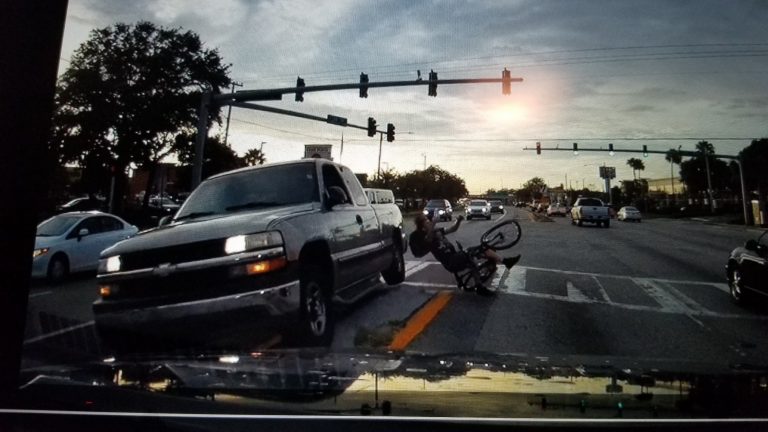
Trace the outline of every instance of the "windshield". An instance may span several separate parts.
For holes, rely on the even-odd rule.
[[[73,216],[58,216],[47,220],[38,225],[36,233],[37,236],[59,236],[65,233],[76,223],[82,219],[81,217]]]
[[[11,92],[46,112],[29,115],[16,102],[3,117],[5,134],[23,129],[21,136],[3,140],[4,146],[18,145],[28,161],[3,157],[7,204],[4,241],[25,235],[25,224],[37,225],[37,243],[3,248],[23,252],[23,267],[29,286],[12,285],[20,277],[1,271],[0,293],[28,298],[0,302],[0,307],[26,307],[0,316],[23,317],[23,385],[45,399],[36,407],[59,407],[66,398],[76,409],[153,411],[117,389],[179,401],[176,412],[199,414],[202,405],[233,413],[287,409],[293,414],[384,416],[384,390],[393,415],[456,416],[473,408],[477,417],[643,418],[742,417],[768,406],[768,251],[753,242],[768,225],[768,1],[569,0],[314,1],[176,1],[68,0],[63,22],[54,23],[52,6],[39,11],[31,30],[64,32],[47,50],[38,49],[38,34],[6,40],[12,57],[0,65],[57,65],[41,73],[0,80]],[[99,207],[80,225],[67,211]],[[92,197],[67,210],[57,205],[74,197]]]
[[[270,207],[306,203],[319,201],[315,168],[313,164],[297,164],[272,167],[245,171],[209,180],[202,184],[186,201],[175,218],[180,219],[196,213],[200,213],[208,215],[225,213],[250,208]]]

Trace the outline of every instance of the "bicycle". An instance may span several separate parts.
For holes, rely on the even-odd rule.
[[[454,273],[458,287],[463,290],[470,290],[474,289],[475,284],[470,284],[473,274],[473,270],[476,271],[480,279],[479,283],[484,283],[490,279],[494,274],[497,268],[497,264],[484,255],[485,251],[490,249],[495,251],[509,249],[518,243],[521,238],[522,232],[521,228],[518,222],[513,220],[508,220],[493,226],[482,235],[480,245],[476,246],[470,247],[465,250],[458,241],[455,242],[458,248],[459,252],[464,251],[470,259],[469,266],[465,269]]]

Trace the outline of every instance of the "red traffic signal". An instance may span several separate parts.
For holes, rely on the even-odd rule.
[[[361,72],[360,77],[360,82],[361,86],[359,90],[359,94],[360,98],[367,98],[368,96],[368,86],[362,84],[367,84],[369,81],[368,75]]]
[[[429,74],[429,76],[428,95],[431,96],[436,97],[437,95],[436,91],[437,87],[437,83],[436,82],[438,79],[437,73],[432,70],[431,70]]]
[[[375,120],[372,116],[368,118],[367,129],[367,135],[370,137],[374,137],[376,133],[376,129],[377,125]]]

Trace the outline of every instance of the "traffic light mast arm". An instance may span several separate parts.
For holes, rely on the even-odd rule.
[[[585,151],[600,152],[608,152],[609,150],[605,148],[585,148],[579,147],[577,151],[581,152]],[[541,147],[539,151],[564,151],[573,152],[573,148],[547,148]],[[642,154],[644,150],[616,149],[614,147],[613,151],[617,153],[621,152],[626,153],[631,153]],[[738,159],[738,156],[730,155],[710,154],[711,157],[723,159]],[[683,156],[688,156],[692,157],[701,154],[695,151],[690,151],[682,150],[678,152]],[[667,154],[669,150],[647,150],[646,153],[653,154]],[[525,147],[523,150],[528,151],[536,151],[536,148]]]
[[[260,105],[246,102],[232,102],[231,105],[237,107],[269,112],[312,120],[319,121],[326,123],[342,126],[341,124],[330,122],[327,117],[322,117],[304,113],[267,106]],[[353,124],[352,123],[348,123],[344,126],[368,131],[367,127]],[[386,133],[383,131],[377,131],[377,133]]]
[[[213,101],[221,105],[234,104],[234,102],[256,100],[281,100],[283,94],[295,93],[299,91],[303,93],[351,89],[359,89],[363,87],[372,88],[394,87],[417,86],[426,86],[431,83],[441,85],[462,84],[501,83],[505,80],[502,78],[481,78],[477,79],[448,79],[432,81],[426,80],[416,81],[412,80],[404,81],[392,81],[380,82],[341,84],[269,89],[243,90],[232,93],[220,94],[212,96]],[[522,82],[524,78],[509,78],[509,82]]]

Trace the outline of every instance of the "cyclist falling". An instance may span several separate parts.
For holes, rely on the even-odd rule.
[[[457,231],[464,218],[460,214],[454,224],[448,228],[435,228],[433,222],[423,214],[418,214],[415,219],[416,230],[411,236],[411,247],[415,254],[417,250],[428,251],[441,263],[446,270],[455,273],[469,269],[475,282],[474,288],[477,295],[489,296],[495,293],[483,285],[469,255],[464,251],[457,251],[451,243],[447,240],[446,236]],[[512,268],[522,257],[518,255],[511,257],[503,258],[491,249],[487,249],[482,252],[488,259],[498,264],[504,264],[507,269]]]

